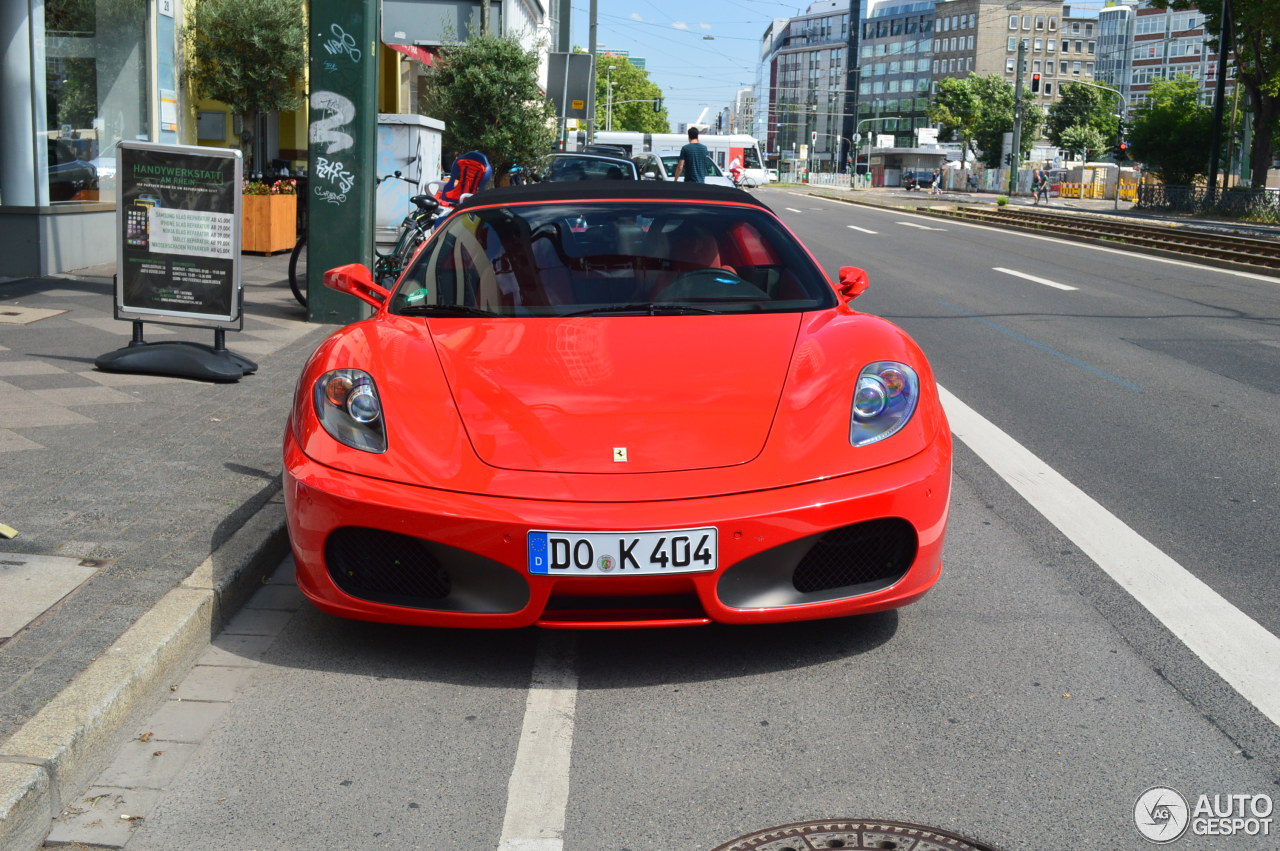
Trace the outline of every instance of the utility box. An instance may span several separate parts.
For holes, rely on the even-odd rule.
[[[441,178],[442,136],[445,125],[442,121],[415,114],[380,114],[378,116],[376,170],[377,178],[383,178],[399,171],[404,179],[388,178],[377,185],[375,199],[375,240],[383,250],[395,242],[401,222],[413,207],[410,199],[413,195],[427,193],[426,183]]]

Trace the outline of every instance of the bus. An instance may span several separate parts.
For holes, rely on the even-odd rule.
[[[701,134],[698,141],[706,146],[715,162],[727,174],[732,161],[737,157],[743,168],[743,177],[752,181],[759,186],[767,184],[770,179],[760,152],[758,141],[752,136],[741,134]],[[678,150],[688,142],[687,134],[677,133],[645,133],[629,131],[598,131],[595,135],[595,143],[622,147],[628,151],[628,156],[657,151]]]

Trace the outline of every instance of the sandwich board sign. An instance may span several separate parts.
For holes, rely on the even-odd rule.
[[[115,318],[134,322],[134,339],[127,348],[98,357],[97,366],[103,370],[173,375],[229,382],[257,369],[255,364],[225,350],[225,330],[243,328],[240,248],[242,163],[240,151],[124,140],[118,143],[116,233],[117,270],[114,297]],[[186,342],[148,344],[142,338],[143,322],[213,328],[215,335],[214,347]]]

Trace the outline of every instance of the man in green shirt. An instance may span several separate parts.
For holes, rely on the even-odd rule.
[[[682,147],[680,157],[673,176],[678,181],[684,173],[686,182],[694,182],[705,183],[707,171],[706,164],[710,157],[709,149],[698,141],[699,132],[696,126],[691,126],[688,130],[689,143]]]

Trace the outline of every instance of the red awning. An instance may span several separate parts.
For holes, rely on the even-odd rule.
[[[401,53],[409,58],[420,62],[429,67],[434,65],[436,54],[435,50],[414,45],[391,44],[387,44],[388,47]]]

